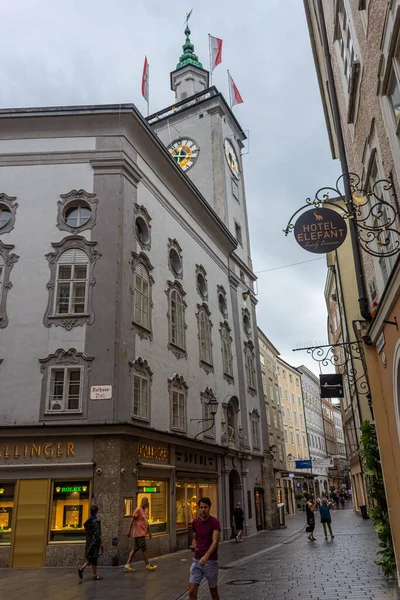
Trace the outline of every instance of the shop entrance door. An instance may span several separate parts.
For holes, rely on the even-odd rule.
[[[18,492],[16,516],[15,533],[12,554],[12,566],[17,567],[34,567],[43,566],[45,562],[45,555],[47,539],[47,530],[49,510],[50,486],[50,480],[20,480]]]

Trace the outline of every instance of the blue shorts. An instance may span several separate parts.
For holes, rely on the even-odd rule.
[[[200,564],[200,560],[194,558],[190,570],[190,577],[189,582],[194,583],[199,585],[204,577],[206,578],[209,586],[209,588],[213,589],[217,587],[218,579],[218,560],[208,560],[206,564],[202,566]]]

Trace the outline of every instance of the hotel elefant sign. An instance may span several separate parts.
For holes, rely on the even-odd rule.
[[[76,438],[62,439],[34,438],[3,438],[0,441],[0,465],[33,464],[54,463],[56,464],[90,460],[93,453],[92,441],[88,439]]]
[[[302,214],[297,220],[294,227],[294,235],[297,242],[302,248],[310,252],[323,254],[333,251],[342,245],[346,238],[347,232],[347,226],[342,216],[336,211],[325,208],[309,210]]]

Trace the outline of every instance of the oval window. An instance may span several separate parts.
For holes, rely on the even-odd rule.
[[[67,208],[65,215],[65,221],[69,226],[74,228],[78,228],[84,225],[88,222],[90,218],[92,213],[90,207],[85,203],[81,203]]]
[[[4,206],[0,206],[0,229],[4,227],[8,224],[11,219],[11,212],[8,207]]]
[[[183,270],[182,262],[180,257],[177,251],[173,248],[170,250],[169,257],[171,266],[176,275],[178,275],[182,274]]]
[[[207,295],[208,287],[207,288],[207,283],[202,273],[198,273],[197,278],[197,282],[198,290],[200,294],[203,298]]]
[[[147,224],[145,220],[141,217],[137,217],[135,221],[135,226],[136,234],[139,240],[142,244],[149,244],[150,242],[150,232]]]

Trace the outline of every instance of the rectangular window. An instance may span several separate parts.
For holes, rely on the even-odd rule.
[[[277,416],[276,409],[277,408],[273,407],[273,419],[274,425],[277,430],[278,427]]]
[[[300,436],[299,431],[296,431],[297,446],[298,445],[300,448]]]
[[[135,282],[134,285],[135,289],[134,300],[134,322],[147,329],[149,329],[149,304],[150,300],[149,289],[149,282],[148,275],[143,265],[138,265],[134,278]]]
[[[294,421],[297,425],[298,420],[297,417],[297,412],[294,410],[293,409]]]
[[[297,388],[299,385],[299,380],[300,379],[296,378],[296,384]]]
[[[265,373],[262,372],[262,381],[263,389],[265,396],[267,393],[267,385]]]
[[[289,382],[292,383],[292,374],[289,374]]]
[[[133,417],[148,420],[149,418],[149,383],[147,379],[138,375],[134,375],[133,378],[134,387],[133,392]]]
[[[283,372],[283,378],[287,379],[286,378],[286,370],[283,369],[282,374]]]
[[[298,406],[300,406],[301,408],[302,404],[301,397],[302,396],[298,395]]]
[[[217,518],[218,505],[217,502],[217,483],[180,482],[176,482],[176,525],[177,529],[186,529],[191,526],[192,521],[198,517],[198,500],[205,497],[209,497],[211,501],[211,512],[212,516]]]
[[[267,421],[268,425],[271,425],[271,421],[270,416],[269,407],[267,403],[266,404],[266,409]]]
[[[185,395],[182,393],[173,390],[172,395],[172,427],[183,431],[186,429],[185,402]]]
[[[46,412],[82,412],[82,407],[83,368],[79,367],[54,368],[50,368],[49,381],[48,406]]]
[[[300,413],[299,415],[300,421],[300,423],[302,427],[304,426],[303,419],[303,414]]]
[[[282,461],[283,461],[283,449],[281,444],[278,445],[279,460]]]
[[[279,386],[279,396],[281,400],[283,399],[282,388],[283,387]]]
[[[290,428],[290,440],[293,445],[294,443],[294,432],[292,428]]]
[[[291,420],[291,411],[289,407],[287,407],[287,416],[288,420]]]
[[[288,395],[288,391],[289,390],[285,389],[285,398],[287,402],[289,400]]]
[[[258,420],[254,419],[252,419],[252,433],[253,447],[258,449],[260,448],[260,444],[259,425]]]
[[[259,353],[259,356],[261,365],[263,365],[264,367],[265,363],[265,359],[263,354],[261,353]]]
[[[393,72],[390,82],[388,90],[388,94],[395,119],[397,124],[399,123],[400,119],[400,88],[395,73]]]
[[[291,393],[291,399],[293,404],[295,404],[295,400],[294,393]]]
[[[124,517],[131,517],[133,513],[134,507],[134,502],[132,497],[128,497],[130,498],[124,498]]]
[[[84,314],[86,305],[87,271],[87,265],[80,264],[68,265],[58,264],[58,271],[57,284],[56,305],[55,310],[56,314]]]
[[[288,429],[286,425],[284,427],[284,438],[286,443],[288,443]]]
[[[307,448],[306,438],[304,434],[303,435],[303,444],[304,448]]]
[[[15,483],[7,482],[2,482],[0,486],[1,493],[0,498],[0,544],[11,544],[12,526],[12,522],[14,506]]]
[[[64,481],[53,481],[52,510],[50,532],[50,541],[59,542],[68,542],[85,539],[84,523],[89,517],[90,500],[91,496],[90,491],[90,481],[85,480]]]
[[[239,186],[236,180],[232,178],[232,194],[237,201],[239,202]]]
[[[168,531],[167,524],[167,514],[168,504],[167,500],[168,496],[168,483],[165,481],[143,480],[139,480],[138,485],[137,506],[140,506],[143,497],[147,497],[149,501],[148,516],[150,530],[152,534],[166,533]]]
[[[242,230],[240,225],[236,222],[235,223],[235,235],[236,239],[240,245],[243,245],[242,238]]]

